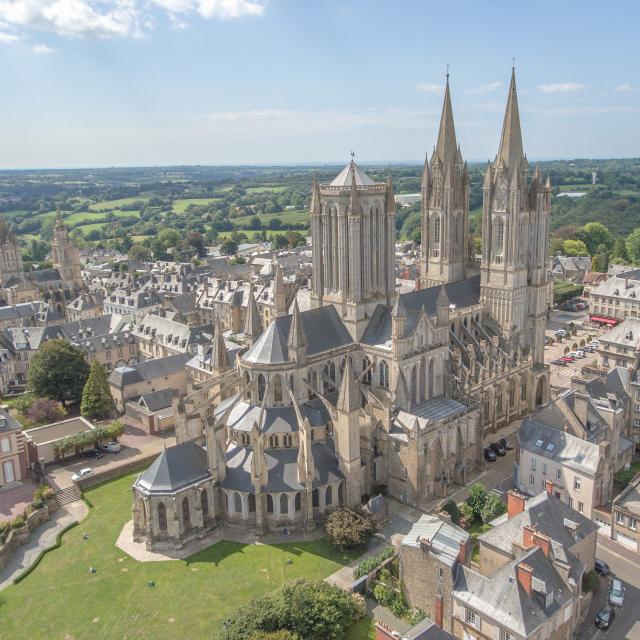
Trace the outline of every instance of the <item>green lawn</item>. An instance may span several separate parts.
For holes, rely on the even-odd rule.
[[[176,214],[180,214],[184,213],[189,205],[203,206],[207,206],[215,203],[219,200],[215,198],[189,198],[187,199],[178,199],[173,202],[173,209]]]
[[[246,189],[246,192],[250,194],[253,193],[259,193],[272,192],[277,193],[285,191],[287,187],[283,186],[261,186],[257,187],[250,187]]]
[[[146,201],[150,199],[151,196],[147,195],[140,195],[134,197],[124,198],[93,203],[88,206],[88,209],[92,211],[106,211],[115,209],[124,205],[129,205],[134,202]]]
[[[283,227],[292,224],[310,224],[310,215],[308,210],[290,210],[281,213],[273,214],[264,214],[258,215],[264,227],[267,226],[270,220],[275,218],[280,220]],[[231,220],[238,228],[246,228],[249,224],[254,215],[232,217]]]
[[[370,617],[365,617],[347,630],[346,636],[346,640],[374,640],[375,636],[375,629],[374,622]]]
[[[114,545],[123,523],[131,517],[131,485],[134,475],[129,475],[87,491],[86,497],[93,506],[86,520],[65,535],[60,548],[48,554],[30,576],[0,593],[0,639],[16,640],[37,638],[41,640],[116,640],[152,638],[156,640],[214,638],[221,629],[223,620],[243,601],[277,588],[289,579],[304,577],[310,580],[324,578],[353,558],[339,553],[324,541],[297,544],[269,545],[245,545],[224,541],[182,561],[137,563]],[[352,635],[351,640],[362,640],[367,635]],[[96,567],[97,573],[89,574],[89,566]],[[149,580],[155,581],[156,587],[146,586]],[[90,538],[83,539],[85,531]]]

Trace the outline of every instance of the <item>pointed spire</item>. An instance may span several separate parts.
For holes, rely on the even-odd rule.
[[[524,157],[517,97],[515,75],[515,68],[513,68],[509,90],[507,105],[503,125],[499,150],[497,155],[497,159],[501,159],[510,171],[517,166]]]
[[[445,93],[437,144],[437,153],[442,163],[454,162],[456,157],[457,145],[451,102],[449,86],[449,74],[447,74]]]
[[[353,374],[350,357],[347,356],[346,362],[343,374],[337,404],[337,409],[342,412],[349,413],[356,411],[362,407],[360,391],[356,380]]]
[[[311,205],[310,207],[312,216],[313,214],[317,215],[320,214],[321,209],[320,204],[320,197],[319,186],[317,178],[317,172],[314,172],[313,179],[311,198]]]
[[[436,307],[444,307],[449,308],[450,304],[450,300],[446,291],[445,286],[441,286],[441,289],[437,297],[436,303]]]
[[[294,304],[288,342],[289,351],[291,356],[295,353],[296,361],[299,361],[303,357],[306,350],[307,342],[306,336],[302,322],[301,317],[296,297]]]
[[[385,213],[395,213],[395,199],[393,186],[393,182],[390,173],[387,177],[386,188]]]
[[[488,161],[483,183],[483,188],[486,189],[490,189],[492,184],[492,166],[490,161]]]
[[[280,264],[275,260],[275,268],[274,299],[275,313],[276,317],[280,317],[287,315],[286,300],[286,292],[282,270]]]
[[[549,190],[551,190],[551,186],[550,173],[548,173],[547,176],[547,178],[545,182],[545,188]]]
[[[405,377],[400,367],[398,370],[398,375],[394,391],[394,403],[397,407],[404,408],[408,408],[409,402],[409,396],[408,389]]]
[[[425,159],[422,176],[421,183],[421,189],[429,189],[431,186],[431,175],[428,158],[428,154],[425,154]]]
[[[260,316],[253,290],[253,284],[250,280],[248,293],[247,310],[245,321],[244,332],[246,337],[253,341],[262,333],[262,329]]]
[[[214,324],[214,332],[211,359],[211,364],[212,368],[219,372],[227,370],[229,367],[229,361],[220,320],[218,315],[216,314]]]
[[[358,197],[356,178],[355,163],[352,157],[351,166],[351,179],[350,202],[350,211],[353,216],[356,212],[357,204],[357,195]]]
[[[56,230],[61,230],[65,228],[64,225],[61,214],[61,211],[59,205],[56,210],[55,227]]]
[[[392,311],[392,317],[399,318],[406,318],[406,309],[400,295],[397,295]]]

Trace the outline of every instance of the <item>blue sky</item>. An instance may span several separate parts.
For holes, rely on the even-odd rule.
[[[530,159],[640,156],[640,57],[638,50],[639,3],[633,0],[613,2],[540,2],[391,0],[0,0],[0,168],[123,165],[325,162],[346,161],[352,148],[361,162],[418,161],[433,147],[437,131],[446,63],[451,64],[451,90],[458,137],[466,160],[485,160],[496,155],[512,60],[515,56],[525,149]]]

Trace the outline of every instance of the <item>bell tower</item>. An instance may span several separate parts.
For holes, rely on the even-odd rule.
[[[81,265],[79,253],[69,236],[68,231],[62,220],[59,208],[56,215],[56,220],[53,232],[51,251],[53,266],[59,271],[61,278],[67,287],[77,289],[82,287]]]

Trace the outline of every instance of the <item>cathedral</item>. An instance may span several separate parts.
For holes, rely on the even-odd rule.
[[[25,272],[20,248],[14,234],[4,219],[0,218],[0,300],[2,304],[17,304],[39,300],[43,300],[53,306],[60,317],[64,317],[66,304],[76,296],[82,287],[81,265],[80,256],[58,211],[56,217],[51,246],[51,261],[54,267]]]
[[[229,351],[216,321],[211,352],[212,379],[195,384],[178,405],[177,445],[164,451],[133,485],[134,537],[153,548],[165,545],[180,546],[220,525],[249,527],[257,534],[276,529],[309,529],[324,521],[327,512],[341,504],[353,508],[380,491],[411,505],[424,505],[467,483],[483,466],[482,437],[527,414],[549,398],[549,373],[543,362],[547,281],[548,229],[551,188],[537,169],[530,175],[521,135],[515,79],[512,75],[497,156],[487,167],[483,187],[482,258],[479,266],[469,259],[469,172],[456,137],[448,76],[437,143],[423,167],[421,188],[422,236],[421,277],[415,292],[396,294],[394,272],[395,202],[392,181],[375,182],[352,160],[331,183],[313,181],[310,213],[313,253],[312,308],[303,312],[288,300],[280,271],[274,285],[275,318],[263,327],[253,294],[245,317],[246,346]]]

